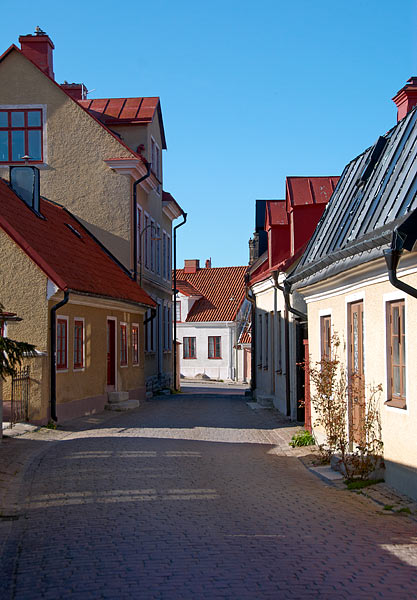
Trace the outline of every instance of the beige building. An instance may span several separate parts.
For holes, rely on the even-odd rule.
[[[417,499],[417,445],[415,438],[417,419],[417,389],[413,367],[417,359],[417,255],[414,249],[417,233],[416,211],[417,206],[416,181],[417,109],[413,108],[417,101],[417,79],[413,77],[394,99],[398,106],[400,119],[397,125],[346,166],[326,211],[302,259],[290,280],[293,289],[302,294],[307,304],[310,357],[316,363],[334,352],[331,341],[332,335],[337,334],[342,342],[338,353],[346,367],[349,390],[347,422],[351,445],[357,444],[371,387],[383,385],[379,398],[387,482]],[[316,427],[316,435],[320,440],[322,433]],[[403,250],[408,250],[400,260]]]
[[[138,286],[129,273],[107,250],[100,245],[79,220],[61,206],[33,195],[33,185],[20,186],[22,171],[30,177],[38,171],[32,167],[18,167],[12,178],[13,190],[4,180],[0,180],[0,273],[2,301],[24,320],[8,323],[8,337],[36,345],[36,357],[25,359],[25,367],[29,366],[27,398],[12,397],[10,378],[3,387],[3,398],[8,416],[13,406],[8,403],[26,402],[22,416],[32,422],[45,424],[50,418],[61,421],[77,416],[102,411],[109,399],[125,401],[118,408],[138,407],[137,401],[145,398],[144,318],[147,311],[156,306],[148,294]]]
[[[0,58],[0,177],[9,178],[9,165],[24,163],[39,167],[41,194],[47,198],[64,205],[87,227],[142,284],[156,302],[156,312],[148,313],[149,321],[146,329],[145,368],[148,390],[170,384],[172,370],[171,357],[171,263],[172,221],[183,213],[173,197],[163,193],[163,175],[162,152],[166,147],[165,137],[159,98],[88,99],[84,84],[56,84],[53,71],[53,43],[43,31],[19,37],[21,49],[13,45]]]

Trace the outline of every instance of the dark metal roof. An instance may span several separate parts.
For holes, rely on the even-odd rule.
[[[328,277],[329,271],[325,268],[339,260],[338,272],[348,269],[353,263],[342,259],[360,254],[354,264],[359,264],[375,258],[375,254],[366,251],[387,245],[391,238],[390,233],[405,217],[408,213],[417,207],[417,109],[414,109],[389,132],[377,140],[376,144],[351,161],[345,168],[337,186],[295,272],[290,279],[293,284],[302,280],[302,285]]]

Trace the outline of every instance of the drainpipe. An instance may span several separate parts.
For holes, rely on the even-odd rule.
[[[146,174],[137,180],[133,184],[133,229],[134,227],[133,236],[134,243],[133,254],[133,263],[134,261],[132,278],[137,281],[138,246],[137,217],[137,186],[151,175],[151,163],[146,161],[146,166],[147,170]]]
[[[174,379],[173,386],[176,391],[178,391],[176,386],[177,374],[177,349],[176,338],[177,332],[176,309],[177,299],[176,280],[177,282],[176,275],[176,230],[185,224],[187,219],[187,213],[183,212],[182,211],[183,221],[174,227],[173,241],[174,251],[174,266],[173,280],[174,296],[174,300],[173,323],[174,325],[173,330],[174,334],[173,347],[173,375]]]
[[[401,225],[399,228],[394,230],[391,246],[392,247],[383,251],[384,256],[387,266],[389,280],[393,286],[401,290],[415,298],[417,298],[417,290],[411,286],[398,279],[396,272],[403,252],[404,246],[411,250],[414,243],[407,242],[407,235],[401,231]],[[414,242],[416,234],[414,232],[414,236],[412,242]]]
[[[64,298],[50,309],[50,324],[51,322],[50,334],[50,401],[51,419],[57,423],[56,404],[56,311],[68,302],[69,298],[69,292],[67,289],[64,293]]]
[[[245,297],[251,304],[252,323],[251,324],[251,384],[250,388],[252,392],[256,389],[256,345],[255,341],[256,337],[256,298],[250,288],[249,283],[249,273],[245,273]]]
[[[285,296],[285,291],[283,286],[279,285],[278,281],[279,271],[272,271],[272,275],[274,282],[275,287],[284,294],[285,305],[284,316],[284,334],[285,356],[285,379],[286,401],[286,416],[291,416],[291,407],[290,384],[290,373],[289,366],[290,362],[289,343],[289,328],[288,307],[287,300]]]
[[[308,319],[307,318],[307,314],[304,313],[292,307],[290,301],[291,285],[286,279],[282,290],[284,294],[285,302],[287,308],[289,312],[290,312],[301,319],[302,319],[302,323],[306,323]]]

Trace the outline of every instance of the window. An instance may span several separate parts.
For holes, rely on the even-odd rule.
[[[142,240],[141,235],[141,234],[143,227],[143,217],[142,210],[138,205],[137,207],[137,256],[138,262],[143,261],[142,253],[142,249],[140,245]]]
[[[155,271],[155,235],[156,231],[155,222],[152,218],[151,221],[151,227],[149,228],[150,232],[150,267],[151,271]]]
[[[221,357],[221,337],[219,336],[209,336],[208,339],[208,358],[211,359],[220,359]]]
[[[262,327],[262,316],[260,313],[258,316],[258,330],[257,334],[258,344],[258,368],[261,368],[262,366],[263,344]]]
[[[320,319],[320,329],[321,351],[321,360],[331,360],[331,316],[322,316]]]
[[[23,156],[28,155],[31,162],[42,162],[42,109],[0,109],[0,162],[17,162],[22,161]]]
[[[159,181],[161,180],[160,155],[160,149],[154,138],[151,138],[151,156],[152,170],[153,172],[156,176]]]
[[[280,375],[282,372],[282,320],[281,311],[277,311],[277,320],[276,318],[277,326],[277,371]]]
[[[169,282],[171,279],[171,240],[170,236],[167,235],[167,239],[166,258],[166,270],[167,270],[166,274],[166,278]]]
[[[167,349],[169,352],[172,348],[172,323],[171,306],[168,306],[167,311]]]
[[[166,279],[166,256],[167,240],[167,236],[165,232],[163,232],[163,262],[162,269],[163,267],[162,274],[163,278]]]
[[[194,337],[184,337],[183,340],[183,358],[186,359],[196,359],[196,338]]]
[[[63,370],[68,368],[68,326],[68,318],[57,318],[57,330],[56,353],[56,366],[57,370]]]
[[[144,261],[144,263],[146,268],[149,268],[149,246],[150,248],[149,239],[150,228],[149,225],[150,223],[149,216],[145,214],[144,219],[144,256],[142,260],[142,265]]]
[[[387,334],[388,374],[388,395],[387,404],[399,408],[406,409],[406,359],[405,336],[405,300],[399,300],[387,304]]]
[[[176,304],[176,320],[177,322],[181,322],[181,301],[177,299]]]
[[[127,338],[127,324],[125,323],[121,323],[120,326],[120,365],[123,366],[127,366],[128,362]]]
[[[134,365],[138,365],[139,363],[139,328],[138,324],[132,324],[131,334],[132,352],[132,364]]]
[[[81,319],[74,319],[74,369],[80,369],[84,368],[84,321]]]
[[[160,226],[159,223],[156,227],[156,272],[159,276],[161,273],[161,237]]]
[[[269,344],[269,316],[267,312],[264,316],[264,332],[265,332],[263,337],[264,341],[263,366],[263,367],[266,371],[268,368]]]

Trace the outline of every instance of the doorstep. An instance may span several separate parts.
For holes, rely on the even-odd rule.
[[[39,430],[42,426],[34,425],[24,422],[14,423],[12,428],[9,422],[2,422],[2,429],[3,437],[10,437],[12,438],[21,436],[29,432],[34,432]]]

